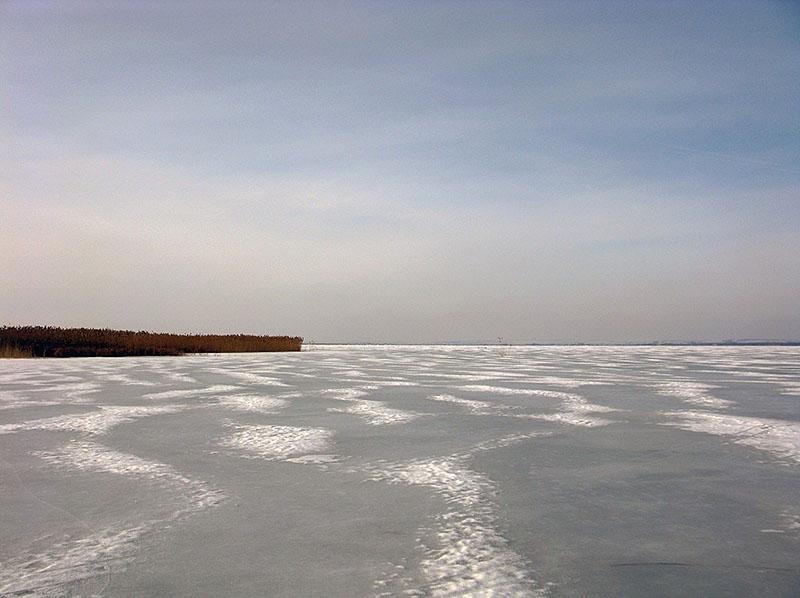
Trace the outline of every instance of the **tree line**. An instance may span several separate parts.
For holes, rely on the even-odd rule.
[[[3,326],[0,330],[0,356],[17,357],[66,357],[176,355],[191,353],[271,352],[280,351],[300,351],[303,337],[244,335],[221,335],[205,334],[199,335],[160,333],[140,331],[86,328],[64,328],[49,326]]]

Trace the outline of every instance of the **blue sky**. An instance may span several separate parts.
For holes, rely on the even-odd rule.
[[[295,333],[320,341],[423,341],[506,338],[517,342],[800,337],[800,9],[796,3],[561,2],[73,3],[5,2],[0,9],[0,98],[3,102],[0,215],[1,278],[0,319],[8,323],[38,323],[195,331]]]

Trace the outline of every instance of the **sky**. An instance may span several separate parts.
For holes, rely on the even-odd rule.
[[[800,339],[800,4],[791,2],[131,2],[26,2],[0,3],[0,324],[40,324],[174,331],[301,335],[314,342],[415,342],[505,340],[509,342],[761,339]]]

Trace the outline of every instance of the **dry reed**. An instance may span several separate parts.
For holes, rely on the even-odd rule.
[[[122,356],[155,355],[178,355],[189,353],[271,352],[280,351],[300,351],[303,337],[243,335],[192,335],[104,329],[76,328],[63,328],[47,326],[5,326],[0,329],[1,357],[26,356],[45,357]]]

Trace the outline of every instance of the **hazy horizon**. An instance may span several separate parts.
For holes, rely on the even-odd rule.
[[[0,133],[4,141],[0,156],[0,323],[202,332],[300,335],[315,342],[433,342],[503,338],[508,342],[613,342],[800,338],[800,10],[789,2],[609,3],[428,3],[4,2],[0,8]]]

